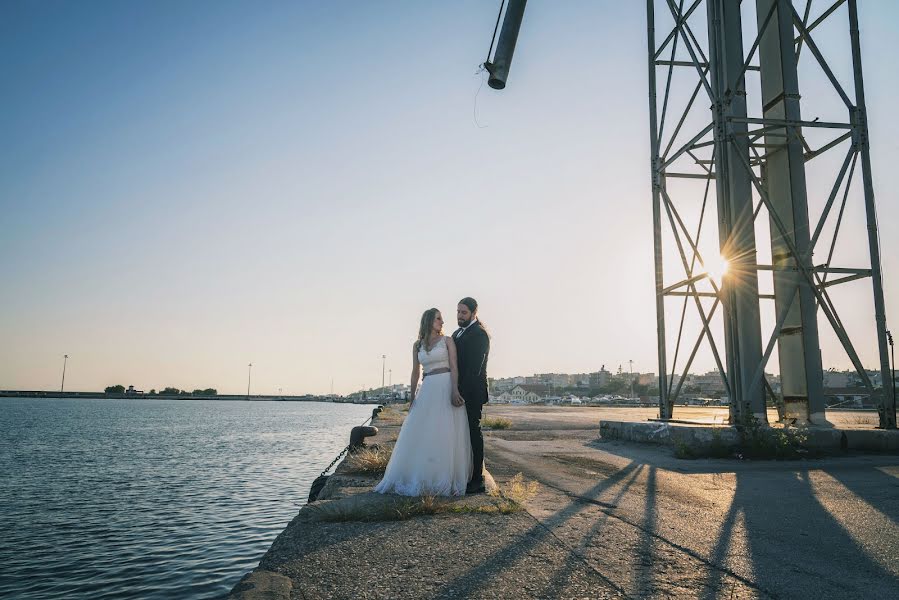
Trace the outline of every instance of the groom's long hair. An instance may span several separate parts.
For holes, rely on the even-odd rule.
[[[436,316],[440,311],[436,308],[430,308],[423,313],[421,318],[418,339],[418,348],[427,350],[427,342]]]
[[[472,319],[477,318],[482,330],[487,334],[488,338],[492,337],[487,329],[485,324],[478,314],[478,303],[474,298],[470,297],[465,297],[458,302],[464,305],[471,311],[472,315]]]

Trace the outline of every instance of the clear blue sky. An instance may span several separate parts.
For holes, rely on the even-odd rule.
[[[412,344],[421,310],[436,305],[451,323],[458,298],[475,295],[494,337],[490,374],[497,376],[553,371],[582,372],[634,362],[634,370],[656,372],[648,154],[645,3],[584,1],[529,3],[508,88],[498,94],[474,73],[486,54],[498,2],[267,2],[7,1],[0,4],[0,224],[0,389],[58,387],[63,352],[70,355],[66,389],[96,389],[116,382],[141,388],[216,386],[222,393],[245,391],[247,362],[254,362],[254,392],[305,392],[346,392],[380,383],[382,353],[395,383],[408,380]],[[891,175],[899,158],[894,102],[899,95],[893,50],[899,42],[899,6],[889,0],[860,1],[871,133],[887,278],[887,316],[899,319],[899,290],[894,282],[899,242],[888,226],[899,218]],[[826,366],[849,366],[829,340],[823,348]],[[857,318],[859,328],[872,321],[864,286]],[[873,366],[874,341],[862,336],[861,355]],[[713,366],[705,357],[696,371]]]

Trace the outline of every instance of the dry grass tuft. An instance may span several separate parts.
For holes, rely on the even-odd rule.
[[[481,420],[482,428],[502,430],[510,428],[512,426],[512,422],[508,419],[499,417],[486,417]]]
[[[381,411],[377,416],[377,420],[385,424],[401,424],[404,419],[404,412],[408,411],[408,408],[404,408],[391,406],[383,406]]]
[[[400,521],[423,515],[432,515],[443,512],[448,502],[435,496],[428,496],[398,499],[392,496],[369,495],[361,496],[350,497],[327,503],[311,505],[307,509],[313,511],[313,519],[326,522],[371,522]]]
[[[504,487],[499,490],[500,495],[506,499],[518,505],[524,505],[535,497],[539,490],[539,484],[535,481],[525,481],[522,474],[518,473],[507,482]]]
[[[314,520],[329,522],[371,522],[407,520],[419,516],[446,514],[475,514],[506,515],[519,512],[524,509],[524,505],[537,494],[540,485],[534,481],[526,481],[520,472],[507,482],[503,487],[490,490],[491,503],[478,505],[466,504],[464,499],[452,499],[432,495],[410,498],[400,498],[391,495],[369,494],[360,495],[327,502],[313,504],[308,506]]]
[[[370,503],[357,496],[352,496],[335,500],[315,503],[307,506],[305,510],[310,511],[313,520],[329,522],[364,521],[377,520],[376,516],[383,512],[384,507]]]
[[[422,515],[433,515],[444,511],[444,507],[449,503],[445,500],[433,495],[427,495],[404,502],[401,510],[405,512],[407,518]]]
[[[474,507],[462,507],[462,510],[456,512],[475,512],[489,514],[510,514],[518,512],[524,509],[526,503],[533,499],[539,491],[539,484],[535,481],[526,481],[520,472],[509,480],[504,486],[491,489],[488,495],[495,500],[492,504]]]
[[[383,446],[370,446],[359,450],[347,457],[346,462],[348,472],[355,473],[369,473],[378,474],[384,472],[390,459],[392,452],[392,448]]]

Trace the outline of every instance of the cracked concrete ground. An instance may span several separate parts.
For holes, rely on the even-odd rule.
[[[488,407],[487,414],[512,420],[511,429],[486,433],[487,467],[501,486],[518,472],[542,485],[524,511],[510,515],[442,514],[388,522],[313,523],[306,508],[278,538],[255,572],[236,586],[232,597],[247,598],[806,598],[895,598],[899,585],[899,456],[867,455],[799,461],[678,460],[665,448],[599,440],[594,415],[580,408],[539,410],[529,407]],[[354,476],[334,483],[336,497],[366,494],[377,479]],[[378,437],[389,440],[396,430],[388,426]]]
[[[489,407],[489,416],[501,416],[513,421],[512,429],[488,433],[488,464],[499,481],[518,471],[542,484],[541,493],[528,504],[528,512],[551,529],[562,542],[630,597],[715,598],[895,598],[899,589],[899,456],[863,455],[800,461],[679,460],[667,448],[599,440],[595,427],[577,428],[593,416],[579,408],[539,410],[534,418],[526,418],[513,407]],[[552,429],[554,420],[565,428]]]

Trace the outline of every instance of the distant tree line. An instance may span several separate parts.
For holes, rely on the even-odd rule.
[[[174,387],[166,387],[157,393],[156,390],[150,390],[149,395],[189,396],[216,396],[218,393],[215,388],[195,389],[192,391],[184,390]]]
[[[145,395],[152,396],[214,396],[218,395],[217,389],[213,388],[199,389],[195,389],[192,391],[182,390],[175,387],[166,387],[157,393],[157,389],[152,389]],[[126,393],[126,388],[122,385],[113,385],[105,388],[105,393],[111,395]]]

